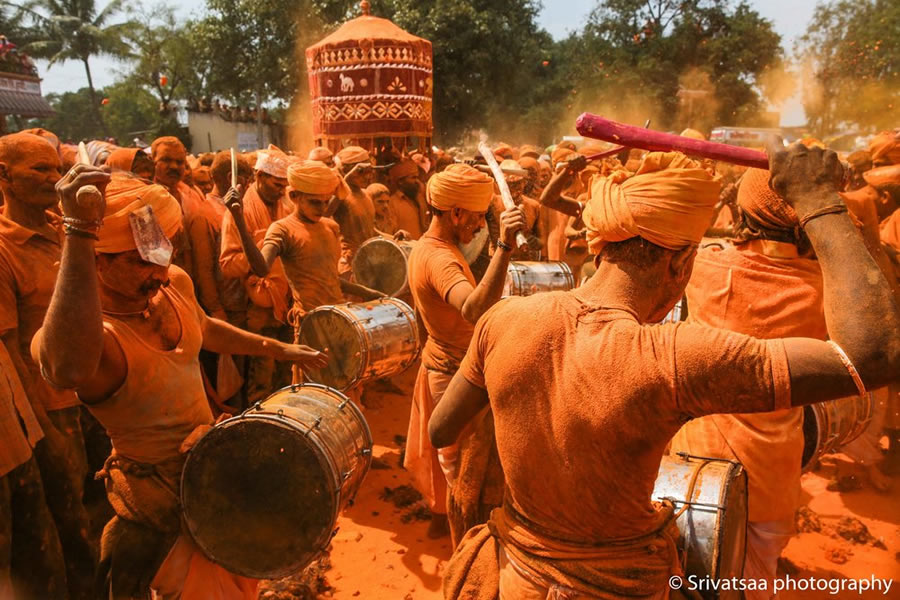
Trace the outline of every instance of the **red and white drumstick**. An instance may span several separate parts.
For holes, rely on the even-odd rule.
[[[679,151],[690,155],[768,170],[769,164],[767,155],[763,152],[746,148],[679,136],[620,123],[589,113],[583,113],[576,121],[576,129],[582,136],[618,144],[627,147],[644,149],[650,151]]]

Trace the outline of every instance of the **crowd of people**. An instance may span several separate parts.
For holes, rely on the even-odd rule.
[[[900,130],[876,134],[867,148],[841,157],[815,140],[769,148],[770,170],[737,167],[683,154],[625,149],[614,156],[590,160],[602,147],[563,142],[549,148],[496,144],[492,150],[504,179],[498,183],[483,157],[435,149],[410,153],[348,145],[335,152],[321,145],[303,156],[271,146],[247,154],[227,150],[193,156],[176,137],[158,137],[147,150],[94,141],[81,152],[43,129],[0,136],[0,600],[131,598],[256,598],[258,581],[227,572],[204,555],[183,528],[179,498],[180,474],[189,449],[222,417],[237,414],[340,356],[299,343],[304,315],[321,306],[375,300],[385,295],[354,280],[353,258],[373,236],[410,242],[407,296],[425,337],[411,405],[404,464],[431,511],[429,537],[450,536],[455,551],[444,578],[445,598],[526,600],[550,598],[679,597],[665,582],[682,569],[675,505],[650,497],[663,455],[680,453],[739,461],[750,478],[745,578],[771,578],[793,530],[800,487],[804,405],[871,393],[874,414],[862,436],[843,449],[863,467],[871,485],[887,493],[900,469],[900,294]],[[563,262],[576,284],[573,290],[503,298],[510,261]],[[666,318],[678,304],[688,321]],[[366,383],[345,392],[357,401]],[[513,201],[504,205],[500,183]]]

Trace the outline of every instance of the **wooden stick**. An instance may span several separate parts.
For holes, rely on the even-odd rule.
[[[509,190],[504,174],[496,160],[492,150],[483,141],[479,146],[479,150],[485,159],[493,174],[501,194],[502,201],[506,210],[513,210],[516,206]],[[518,231],[516,235],[516,241],[518,248],[524,248],[528,246],[527,239],[521,231]]]
[[[746,148],[684,137],[623,124],[589,113],[584,113],[576,120],[576,128],[580,135],[622,145],[627,147],[638,148],[650,151],[679,151],[690,155],[768,170],[769,164],[767,155],[763,152]]]

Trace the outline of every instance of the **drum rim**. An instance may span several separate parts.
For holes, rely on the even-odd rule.
[[[352,325],[356,332],[360,350],[360,369],[361,373],[357,372],[348,382],[345,386],[339,388],[330,386],[321,382],[312,382],[337,391],[342,392],[350,389],[363,379],[369,364],[369,351],[366,342],[365,330],[359,324],[358,320],[347,319]],[[334,312],[346,317],[353,314],[345,310],[340,310],[344,307],[359,303],[349,303],[325,305],[320,306],[308,312],[301,323],[298,339],[303,339],[303,329],[307,321],[307,317],[316,312]],[[308,371],[306,375],[308,378]]]
[[[198,538],[193,524],[186,514],[185,493],[185,478],[187,467],[194,449],[200,447],[201,443],[216,429],[220,430],[248,419],[273,423],[285,429],[299,431],[299,423],[287,420],[274,413],[264,413],[260,412],[248,414],[245,412],[218,423],[198,440],[186,457],[180,480],[179,500],[181,505],[182,521],[184,522],[191,540],[196,544],[206,558],[228,570],[243,576],[260,579],[272,579],[285,577],[305,567],[306,563],[298,567],[296,562],[284,569],[263,572],[232,565],[223,564],[220,559],[215,558],[205,544]],[[320,536],[324,549],[333,536],[334,526],[340,513],[341,497],[340,484],[333,493],[334,499],[329,527],[325,528]],[[330,472],[335,475],[336,468],[329,463],[317,437],[304,434],[305,439],[311,440],[318,463],[324,472]],[[370,456],[368,466],[372,463]],[[368,424],[365,429],[368,433]]]
[[[406,293],[409,287],[408,279],[409,271],[409,267],[408,262],[409,254],[403,250],[400,240],[391,239],[381,236],[373,236],[363,242],[354,254],[351,264],[351,272],[358,278],[357,271],[355,267],[359,254],[359,250],[368,245],[378,242],[387,242],[398,250],[405,259],[403,265],[404,270],[403,285],[397,290],[388,293],[389,298]]]
[[[568,284],[568,292],[576,288],[574,275],[568,264],[563,261],[510,261],[507,270],[507,282],[509,282],[511,277],[512,282],[515,286],[515,290],[510,289],[509,291],[521,291],[521,274],[530,270],[527,265],[544,265],[553,264],[561,266],[561,272],[565,277]],[[504,297],[515,296],[521,296],[521,293],[517,294],[512,293]]]

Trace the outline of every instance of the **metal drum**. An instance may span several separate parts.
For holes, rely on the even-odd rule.
[[[746,473],[740,463],[722,459],[711,459],[679,453],[675,456],[663,456],[653,494],[655,500],[672,499],[678,511],[687,502],[690,506],[677,520],[687,558],[686,573],[715,580],[742,576],[746,544],[746,533],[748,509]],[[717,597],[724,599],[740,599],[740,592],[723,591]],[[698,471],[692,492],[691,482]]]
[[[345,395],[316,383],[285,388],[241,414],[215,425],[189,452],[182,475],[181,500],[184,520],[193,539],[209,559],[237,574],[255,578],[280,578],[301,570],[330,543],[339,511],[351,504],[371,464],[372,436],[362,413]]]
[[[801,467],[808,471],[823,454],[837,451],[840,447],[854,440],[864,432],[872,418],[875,407],[875,400],[871,392],[863,396],[855,396],[824,402],[804,406],[804,421],[803,425],[804,443]]]
[[[390,296],[399,296],[408,291],[408,258],[414,246],[414,242],[400,241],[379,237],[375,237],[367,240],[361,245],[354,256],[351,266],[355,281],[365,286],[379,291]]]
[[[366,379],[391,376],[402,371],[415,361],[420,351],[420,342],[415,314],[411,307],[397,298],[383,298],[371,302],[323,306],[311,311],[303,318],[300,329],[299,342],[318,349],[327,349],[331,359],[328,366],[320,370],[307,369],[303,372],[310,380],[340,390],[346,390]]]
[[[575,280],[569,266],[563,262],[510,261],[503,296],[529,296],[539,292],[558,291],[567,291],[575,288]]]

